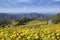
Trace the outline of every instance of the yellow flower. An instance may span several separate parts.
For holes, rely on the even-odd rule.
[[[4,36],[7,37],[8,35],[9,34],[5,33]]]
[[[0,39],[3,40],[4,40],[4,38]]]
[[[28,36],[27,39],[30,39],[30,36]]]
[[[58,36],[59,34],[60,36],[60,33],[55,34]]]
[[[60,39],[59,38],[59,40],[60,40]]]
[[[24,36],[24,33],[21,33],[20,36]]]
[[[34,37],[37,39],[40,37],[38,36]]]
[[[18,40],[21,38],[20,35],[15,39]]]
[[[18,40],[19,40],[19,38],[15,39]]]
[[[60,37],[58,35],[57,39],[59,39]]]
[[[11,40],[11,38],[7,38],[7,40]]]
[[[50,38],[50,35],[48,35],[48,38]]]
[[[33,36],[33,34],[30,34],[30,36]]]
[[[55,31],[56,33],[60,32],[60,29],[58,29]]]
[[[44,37],[44,40],[46,40],[46,37]]]
[[[47,31],[47,33],[50,33],[50,31]]]
[[[37,36],[38,34],[39,33],[35,33],[34,36]]]
[[[3,35],[5,33],[1,32],[0,35]]]
[[[54,36],[55,35],[53,31],[52,36]]]
[[[56,36],[52,36],[52,39],[56,38],[54,37]]]
[[[42,39],[45,35],[43,34],[41,35]]]
[[[38,33],[35,33],[34,36],[37,40],[39,38]]]
[[[12,32],[15,34],[16,32],[17,31]]]
[[[11,38],[16,37],[16,34],[13,34],[10,36]]]

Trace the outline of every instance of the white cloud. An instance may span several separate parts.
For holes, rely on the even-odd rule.
[[[14,2],[30,2],[32,0],[11,0]]]
[[[17,5],[19,3],[31,3],[31,0],[8,0],[8,3],[11,5]]]
[[[12,9],[6,8],[8,9],[0,9],[0,13],[19,13],[23,12],[27,13],[32,12],[60,12],[59,8],[10,8]]]
[[[29,2],[31,0],[14,0],[17,2]]]

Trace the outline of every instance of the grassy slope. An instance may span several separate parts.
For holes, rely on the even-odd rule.
[[[47,21],[42,21],[38,20],[35,20],[28,22],[24,25],[20,25],[21,27],[26,26],[33,26],[38,25],[47,24]]]

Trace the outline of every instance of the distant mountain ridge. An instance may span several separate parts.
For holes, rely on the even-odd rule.
[[[4,13],[0,13],[0,20],[18,20],[24,17],[34,19],[39,19],[43,20],[47,18],[54,16],[50,14],[45,14],[33,13],[27,13],[23,14],[25,13],[18,14],[14,14]]]

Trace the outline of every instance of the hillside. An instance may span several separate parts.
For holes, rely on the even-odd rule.
[[[47,21],[35,20],[31,20],[33,21],[30,21],[26,23],[24,24],[26,25],[17,25],[18,28],[18,26],[21,27],[26,27],[24,28],[28,27],[26,28],[31,28],[35,27],[33,28],[38,27],[45,24],[46,26],[47,22]]]
[[[60,23],[60,13],[59,13],[52,18],[52,23],[56,24]]]

